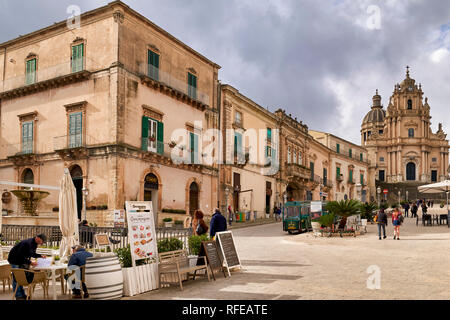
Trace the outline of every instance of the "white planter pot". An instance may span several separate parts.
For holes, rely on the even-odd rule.
[[[173,223],[171,222],[166,222],[164,223],[166,228],[172,228]]]
[[[129,297],[144,293],[150,291],[155,290],[159,288],[158,277],[158,267],[156,263],[152,263],[154,264],[149,264],[135,267],[127,268],[123,268],[122,270],[124,281],[124,295]]]

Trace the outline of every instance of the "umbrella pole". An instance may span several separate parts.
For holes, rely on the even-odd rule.
[[[447,218],[448,226],[450,229],[449,216],[449,194],[448,187],[446,192],[447,200]]]

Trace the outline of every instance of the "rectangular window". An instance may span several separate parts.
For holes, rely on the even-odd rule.
[[[312,162],[310,162],[310,167],[311,175],[310,180],[313,181],[314,181],[314,163]]]
[[[191,133],[190,134],[190,141],[191,159],[191,164],[199,164],[199,160],[198,153],[199,152],[198,148],[199,148],[198,144],[198,140],[199,138],[197,134]]]
[[[272,134],[271,136],[272,131],[271,128],[267,128],[267,139],[270,143],[271,139],[271,138]]]
[[[150,50],[148,50],[148,76],[154,80],[159,81],[159,60],[160,56],[154,52]]]
[[[143,116],[142,121],[142,150],[146,151],[153,152],[163,155],[164,153],[164,125],[163,123],[148,117]]]
[[[382,135],[383,134],[383,130],[379,130],[379,135]]]
[[[35,57],[34,59],[33,59],[26,61],[26,83],[27,85],[32,84],[36,82],[36,63],[37,61]]]
[[[298,154],[298,164],[301,165],[303,164],[302,159],[302,155],[300,151]]]
[[[437,170],[432,170],[431,173],[431,182],[437,182]]]
[[[379,170],[379,181],[380,181],[384,182],[385,180],[385,171],[383,170]]]
[[[323,183],[326,187],[327,183],[327,169],[325,168],[323,168]]]
[[[293,152],[293,163],[296,164],[297,164],[297,154],[295,149]]]
[[[349,157],[352,158],[352,149],[349,149]]]
[[[414,129],[408,129],[408,137],[410,138],[414,138]]]
[[[336,170],[336,180],[339,181],[341,180],[341,176],[340,167],[337,167]]]
[[[360,156],[360,160],[362,163],[363,159],[363,154],[361,152]]]
[[[336,152],[339,153],[340,153],[340,144],[336,144]]]
[[[435,163],[437,162],[437,158],[432,158],[432,162]]]
[[[380,162],[384,162],[385,161],[384,157],[380,157]]]
[[[235,116],[234,123],[238,125],[242,125],[242,113],[238,111],[235,111]]]
[[[291,148],[289,145],[287,152],[287,163],[290,164],[291,162]]]
[[[367,141],[367,134],[368,133],[364,132],[364,141]]]
[[[363,185],[364,185],[364,174],[360,174],[360,184]]]
[[[238,157],[238,158],[242,157],[243,153],[243,147],[242,138],[242,134],[237,132],[235,132],[234,143],[234,155]],[[266,157],[267,155],[267,146],[266,149]]]
[[[353,182],[353,170],[350,169],[349,172],[349,182]]]
[[[194,75],[190,73],[188,73],[188,96],[192,98],[193,99],[197,99],[197,77]]]
[[[69,148],[77,148],[82,146],[82,113],[80,112],[78,113],[70,114],[69,119]]]
[[[72,63],[72,73],[80,72],[80,71],[84,70],[84,44],[80,44],[78,45],[72,46],[72,55],[71,59]]]
[[[33,121],[28,122],[22,123],[22,153],[25,154],[29,154],[33,153]]]

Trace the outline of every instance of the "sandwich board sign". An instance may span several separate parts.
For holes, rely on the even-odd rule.
[[[230,269],[238,267],[242,268],[239,257],[237,253],[232,233],[231,231],[226,231],[224,232],[220,232],[216,233],[216,242],[218,243],[219,251],[221,257],[223,262],[223,266],[227,268],[228,274],[231,277]]]
[[[204,263],[203,259],[201,260],[200,261],[200,257],[206,256],[206,259],[209,266],[211,270],[214,280],[216,280],[215,277],[214,270],[218,269],[222,270],[223,274],[226,279],[226,275],[223,266],[223,262],[219,253],[219,250],[215,241],[202,241],[201,246],[201,248],[198,256],[199,258],[197,262],[197,265],[203,265]]]
[[[158,259],[157,241],[154,220],[152,201],[126,201],[126,212],[128,228],[128,236],[130,244],[133,268],[134,266],[135,268],[137,260],[150,259]]]

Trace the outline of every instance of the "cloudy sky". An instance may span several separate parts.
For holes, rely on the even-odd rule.
[[[312,129],[330,132],[356,143],[360,143],[360,127],[362,119],[370,109],[371,99],[377,87],[386,107],[396,84],[405,79],[405,66],[411,66],[411,75],[422,87],[431,107],[433,133],[437,130],[438,122],[443,122],[445,132],[450,133],[450,109],[447,104],[450,99],[450,2],[438,0],[215,0],[125,0],[127,4],[190,46],[221,66],[220,81],[231,85],[256,102],[272,111],[282,108],[304,122]],[[87,1],[63,0],[0,0],[0,43],[66,19],[68,5],[78,5],[84,12],[106,4],[111,1],[91,0]]]

